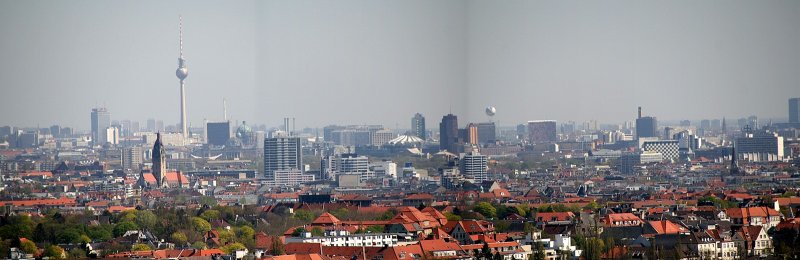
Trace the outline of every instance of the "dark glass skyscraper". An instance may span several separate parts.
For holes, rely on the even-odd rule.
[[[111,126],[110,114],[106,108],[93,108],[91,114],[91,124],[92,144],[96,145],[105,143],[106,129]]]
[[[654,117],[640,117],[642,118],[637,118],[636,123],[636,128],[637,138],[648,137],[658,137],[657,124],[657,119]]]
[[[221,146],[226,144],[230,138],[230,123],[226,121],[227,122],[208,122],[206,127],[207,143],[211,145]]]
[[[800,123],[800,98],[793,98],[789,99],[789,122],[792,123]]]
[[[452,114],[448,114],[443,117],[440,126],[440,149],[445,150],[452,153],[458,154],[460,149],[459,148],[459,132],[458,127],[457,116]]]
[[[484,123],[478,123],[477,126],[478,142],[482,144],[488,143],[497,141],[496,140],[496,127],[494,122],[488,122]]]
[[[427,138],[426,133],[425,119],[424,116],[419,113],[416,113],[411,122],[411,130],[413,134],[414,135],[424,140],[428,139]]]
[[[657,120],[655,117],[642,117],[642,109],[640,106],[638,109],[638,116],[636,120],[636,134],[637,138],[648,137],[658,137],[658,133]]]

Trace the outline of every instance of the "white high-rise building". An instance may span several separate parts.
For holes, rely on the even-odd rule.
[[[104,132],[105,132],[104,139],[101,139],[102,143],[109,143],[113,145],[115,145],[119,144],[119,139],[120,133],[119,128],[112,126],[111,127],[107,127]]]
[[[479,183],[485,180],[488,180],[488,158],[486,155],[482,155],[474,151],[463,155],[459,163],[460,172],[467,180],[471,180],[475,183]]]
[[[275,181],[275,171],[282,170],[290,170],[294,169],[303,171],[301,142],[300,138],[292,137],[277,136],[264,139],[264,176],[269,181]]]

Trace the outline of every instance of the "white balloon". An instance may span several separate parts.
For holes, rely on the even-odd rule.
[[[488,106],[490,107],[486,107],[485,111],[486,115],[490,116],[494,116],[496,113],[496,108],[492,106]]]

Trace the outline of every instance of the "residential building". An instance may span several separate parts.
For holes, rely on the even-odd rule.
[[[267,180],[275,180],[274,172],[280,170],[289,170],[294,169],[303,171],[301,141],[299,137],[276,136],[264,139],[264,175]]]
[[[411,131],[412,135],[414,135],[422,139],[423,140],[427,140],[427,136],[425,122],[425,118],[422,114],[418,113],[416,113],[412,119],[411,124]]]

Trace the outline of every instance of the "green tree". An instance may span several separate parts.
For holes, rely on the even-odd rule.
[[[372,225],[374,226],[369,226],[366,230],[367,232],[372,233],[383,233],[384,231],[384,226],[380,225]]]
[[[51,259],[63,259],[66,257],[65,250],[59,246],[55,245],[50,245],[46,247],[43,253],[43,256],[49,257]]]
[[[207,221],[211,221],[213,220],[220,219],[221,218],[221,214],[220,211],[212,209],[210,209],[205,211],[199,216],[199,217]]]
[[[211,230],[211,226],[210,223],[202,218],[198,217],[192,217],[191,220],[192,228],[196,231],[201,233],[205,233]]]
[[[133,245],[132,244],[131,251],[148,251],[152,250],[150,246],[146,244],[138,243]]]
[[[201,241],[197,241],[192,244],[192,248],[198,249],[200,250],[207,249],[207,248],[206,244]]]
[[[443,214],[449,222],[450,221],[458,221],[462,220],[462,217],[458,215],[454,214],[450,212],[445,212],[447,213],[443,213]]]
[[[36,223],[31,220],[29,216],[25,215],[17,215],[15,216],[9,216],[4,224],[0,226],[0,237],[5,238],[19,238],[23,237],[32,239]]]
[[[545,260],[546,258],[545,250],[543,244],[540,242],[535,242],[535,243],[532,248],[533,248],[533,252],[531,256],[532,258],[532,260]]]
[[[87,234],[91,240],[96,241],[107,241],[112,239],[113,237],[113,226],[111,225],[103,225],[99,226],[92,226],[88,227],[87,232]]]
[[[320,227],[315,227],[311,229],[311,232],[312,236],[323,236],[324,234],[324,230]]]
[[[511,224],[511,223],[505,220],[499,220],[501,221],[497,221],[494,223],[495,229],[498,232],[505,232],[510,228]]]
[[[217,206],[218,202],[217,202],[216,198],[207,196],[203,196],[198,199],[198,203],[202,205],[207,205],[211,207]]]
[[[180,231],[175,231],[170,237],[172,242],[176,244],[177,245],[185,246],[188,241],[187,235]]]
[[[21,242],[20,247],[21,250],[27,254],[35,254],[38,250],[38,248],[34,242],[29,240],[24,240],[26,241]]]
[[[67,258],[70,259],[82,259],[87,258],[87,255],[85,250],[81,248],[77,247],[75,247],[68,252]]]
[[[376,220],[390,220],[396,216],[397,214],[398,213],[396,209],[392,208],[390,208],[390,209],[386,211],[378,217],[377,216]]]
[[[293,217],[304,222],[311,222],[315,218],[314,214],[307,210],[296,210]]]
[[[133,209],[131,210],[127,210],[123,212],[118,215],[117,222],[134,222],[136,218],[136,214],[137,210]]]
[[[303,233],[307,232],[305,228],[303,227],[299,227],[292,231],[292,237],[298,237],[302,235]]]
[[[236,251],[243,250],[247,249],[246,248],[243,244],[239,243],[232,243],[221,247],[220,250],[221,250],[227,254],[230,254]]]
[[[271,254],[275,256],[276,256],[285,254],[285,250],[284,245],[280,240],[278,237],[274,236],[272,237]]]
[[[474,211],[488,218],[495,218],[497,215],[497,209],[489,203],[487,202],[480,202],[475,206]]]
[[[148,230],[152,229],[155,225],[158,219],[158,218],[153,212],[146,210],[140,210],[142,211],[137,211],[135,214],[135,222],[140,228]]]
[[[254,239],[255,231],[254,229],[248,226],[241,226],[243,227],[239,227],[236,231],[236,234],[238,238],[238,241],[245,241],[249,239]]]
[[[138,230],[140,228],[134,222],[126,221],[124,222],[119,223],[113,228],[113,233],[115,237],[119,237],[123,235],[128,231],[134,230]]]
[[[68,228],[63,230],[57,231],[57,239],[58,243],[68,244],[73,243],[78,243],[82,242],[81,239],[81,232],[77,230],[72,228]]]

